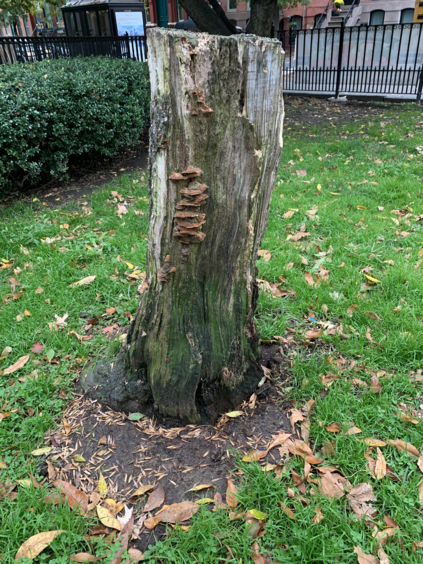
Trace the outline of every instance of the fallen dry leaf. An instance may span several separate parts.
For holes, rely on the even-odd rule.
[[[350,486],[349,482],[339,474],[335,472],[331,472],[327,471],[322,477],[321,482],[321,487],[323,495],[325,495],[331,498],[339,498],[343,497],[345,493],[344,488]]]
[[[311,235],[309,232],[298,232],[291,236],[290,235],[290,240],[295,242],[303,238],[307,237]]]
[[[357,555],[358,563],[361,564],[380,564],[378,559],[372,555],[370,554],[363,553],[362,549],[358,546],[356,546],[355,548],[354,546],[354,551]]]
[[[143,495],[147,492],[152,490],[155,487],[152,485],[147,484],[147,485],[140,486],[132,495],[131,493],[131,497],[134,497]]]
[[[373,375],[371,378],[370,391],[373,393],[377,393],[377,394],[381,393],[381,389],[382,385],[380,381],[377,377],[378,376]]]
[[[71,561],[79,563],[88,562],[97,562],[106,557],[106,555],[97,557],[85,552],[80,552],[82,553],[77,553],[68,557]]]
[[[306,271],[305,274],[305,279],[310,286],[313,287],[315,284],[314,280],[310,272],[308,271]]]
[[[200,506],[194,502],[188,501],[183,502],[170,505],[166,505],[154,516],[162,522],[167,523],[177,523],[185,521],[189,519],[199,510]]]
[[[283,512],[292,520],[296,520],[295,513],[282,502],[280,502],[280,505]]]
[[[76,282],[70,284],[69,287],[78,287],[76,286],[86,285],[91,283],[95,280],[96,276],[97,275],[92,275],[94,276],[89,276],[82,279]]]
[[[127,207],[123,204],[118,204],[117,214],[120,218],[123,214],[127,214],[128,212]]]
[[[371,485],[367,483],[361,483],[351,488],[347,496],[351,506],[358,519],[362,519],[364,517],[375,517],[377,510],[372,505],[367,503],[369,501],[377,501]]]
[[[97,504],[97,513],[99,518],[103,525],[107,527],[115,529],[121,532],[122,528],[121,523],[114,517],[109,510]]]
[[[375,469],[375,473],[377,480],[381,479],[385,476],[387,471],[385,458],[384,457],[379,447],[377,449],[378,456],[377,457]]]
[[[144,555],[140,550],[133,548],[128,549],[128,553],[130,557],[130,561],[125,564],[131,564],[134,562],[138,562],[144,560]]]
[[[314,340],[321,336],[321,330],[310,330],[306,332],[305,333],[305,338],[309,340]]]
[[[350,435],[359,434],[363,432],[358,428],[359,427],[354,426],[352,426],[343,434],[346,435]]]
[[[418,541],[414,541],[413,544],[413,552],[416,552],[417,548],[423,548],[423,541],[417,542]]]
[[[226,502],[229,507],[233,509],[235,509],[238,503],[237,493],[237,489],[235,485],[232,480],[228,480],[227,486],[226,497]]]
[[[372,536],[376,539],[378,547],[381,547],[387,544],[389,537],[394,536],[395,532],[399,530],[397,526],[392,528],[386,528],[381,531],[378,532],[377,529],[375,531]]]
[[[291,423],[292,427],[295,427],[295,425],[297,422],[302,421],[304,420],[304,416],[302,414],[299,410],[294,409],[292,413],[289,418]]]
[[[263,257],[264,261],[267,262],[271,259],[271,253],[267,250],[259,250],[257,254],[259,257]]]
[[[283,213],[282,218],[287,219],[291,218],[294,214],[296,210],[290,209]]]
[[[155,528],[160,522],[160,519],[155,517],[151,517],[151,518],[144,520],[143,524],[147,529],[151,530]]]
[[[418,487],[419,499],[420,502],[423,502],[423,480],[419,485]]]
[[[393,446],[398,449],[397,450],[409,452],[412,455],[418,458],[420,457],[420,454],[417,448],[413,446],[413,445],[402,440],[388,440],[388,443],[392,446]]]
[[[368,438],[364,439],[364,442],[370,446],[375,447],[382,447],[386,446],[387,443],[378,439],[372,438]]]
[[[146,503],[143,510],[145,512],[149,512],[154,510],[161,506],[164,502],[165,498],[165,492],[163,487],[161,483],[159,483],[158,487],[150,494]]]
[[[378,551],[378,556],[380,560],[380,564],[390,564],[389,558],[388,557],[382,548],[379,548]]]
[[[76,332],[77,331],[71,330],[73,331],[68,332],[68,335],[74,335],[78,340],[82,342],[91,340],[93,337],[93,335],[81,335]]]
[[[30,357],[29,355],[27,355],[20,357],[15,363],[4,370],[3,373],[4,375],[11,374],[22,368],[28,361]]]
[[[86,512],[88,507],[88,496],[84,493],[71,484],[67,482],[60,480],[55,480],[53,483],[65,496],[67,502],[72,509],[79,505],[79,506],[83,512]]]
[[[329,432],[336,433],[340,432],[342,428],[340,424],[336,422],[333,423],[326,427],[326,430]]]
[[[39,286],[35,291],[35,294],[42,294],[44,292],[43,288]]]
[[[267,455],[267,451],[263,451],[256,450],[252,451],[251,451],[245,455],[242,459],[242,461],[249,462],[253,462],[258,461],[265,457]]]
[[[315,508],[315,515],[312,520],[313,523],[318,523],[324,519],[324,517],[321,511],[320,505]]]
[[[65,531],[63,530],[56,530],[52,531],[42,532],[32,536],[23,543],[16,554],[15,559],[15,563],[20,559],[25,557],[31,560],[40,554],[44,549],[50,545],[54,538]]]

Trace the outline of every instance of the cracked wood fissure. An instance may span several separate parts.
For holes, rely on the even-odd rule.
[[[270,200],[281,152],[283,111],[282,84],[283,53],[280,42],[246,35],[227,37],[157,29],[149,30],[148,41],[151,87],[150,170],[150,205],[146,276],[148,288],[143,294],[127,339],[112,369],[94,382],[99,397],[113,406],[133,411],[140,409],[145,402],[153,400],[162,414],[186,418],[192,421],[207,420],[215,421],[219,413],[232,408],[254,390],[262,374],[258,364],[259,346],[253,318],[257,300],[256,257],[268,219]]]

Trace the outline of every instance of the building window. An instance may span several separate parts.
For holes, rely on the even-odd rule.
[[[178,2],[177,5],[177,15],[178,21],[184,21],[184,11],[182,7]]]
[[[371,12],[370,17],[370,25],[382,25],[384,24],[384,20],[385,12],[382,10],[376,10]]]
[[[321,27],[326,18],[326,15],[322,13],[314,16],[314,28],[316,29]]]
[[[414,9],[405,9],[401,11],[400,22],[402,24],[404,24],[413,23],[414,15]]]
[[[227,0],[227,11],[236,11],[237,9],[237,0]]]
[[[146,17],[146,21],[147,23],[151,23],[150,4],[150,0],[144,0],[144,5]],[[179,10],[179,3],[178,5],[177,4]]]
[[[300,16],[292,16],[290,22],[289,27],[298,31],[299,30],[301,30],[303,25],[303,18]]]

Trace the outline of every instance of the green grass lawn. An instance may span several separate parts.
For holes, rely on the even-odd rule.
[[[368,472],[365,438],[407,441],[421,451],[423,435],[419,414],[423,411],[423,383],[409,377],[423,366],[423,156],[417,148],[423,146],[423,112],[414,105],[383,107],[379,116],[366,123],[351,123],[335,126],[285,129],[283,154],[272,201],[269,224],[261,247],[272,255],[258,259],[259,278],[280,287],[260,293],[257,322],[262,340],[291,336],[297,345],[291,352],[292,367],[285,395],[299,408],[311,399],[316,401],[310,420],[310,445],[317,454],[326,443],[326,465],[334,465],[351,484],[369,483],[374,488],[376,515],[358,521],[345,495],[339,499],[322,495],[315,484],[307,483],[303,496],[293,482],[291,471],[304,474],[304,459],[290,457],[279,480],[256,463],[239,462],[239,510],[257,509],[266,514],[263,535],[257,539],[259,550],[253,561],[289,564],[357,563],[356,546],[377,558],[378,544],[372,534],[386,527],[385,516],[392,518],[398,526],[383,548],[391,564],[422,562],[423,549],[415,544],[423,541],[423,508],[418,489],[423,477],[414,457],[387,444],[380,449],[392,471],[379,480]],[[40,201],[1,210],[0,244],[1,260],[0,353],[7,346],[13,351],[0,361],[2,372],[24,355],[31,355],[22,369],[10,374],[0,374],[0,412],[6,415],[0,422],[0,482],[13,484],[37,474],[37,459],[30,451],[43,446],[44,433],[60,418],[78,368],[110,343],[105,327],[126,325],[137,304],[137,279],[130,283],[129,274],[144,269],[147,226],[147,181],[141,173],[126,176],[81,201],[50,211]],[[0,502],[0,562],[12,562],[21,543],[39,531],[65,529],[34,562],[69,562],[67,555],[91,549],[83,538],[91,522],[65,506],[45,502],[45,489],[22,483],[16,487],[17,496]],[[243,520],[231,520],[226,509],[212,513],[203,506],[188,531],[178,529],[147,556],[149,563],[253,563],[249,528]],[[130,202],[128,213],[119,218],[111,192],[115,190]],[[88,319],[99,317],[89,341],[80,342],[72,331],[84,336]],[[48,325],[68,313],[65,327],[57,332]],[[95,274],[94,282],[71,288],[71,283]],[[280,503],[294,511],[295,521],[281,510]],[[343,434],[353,425],[361,429],[361,434]],[[41,353],[31,352],[34,342],[45,346]],[[325,430],[332,423],[339,423],[340,433]],[[108,552],[102,543],[95,548],[99,556]],[[313,521],[319,507],[324,520]],[[111,307],[118,309],[112,315],[105,312]],[[319,474],[312,466],[312,480]],[[369,456],[377,459],[376,447]],[[29,376],[36,369],[39,378]],[[102,562],[111,562],[110,553]]]

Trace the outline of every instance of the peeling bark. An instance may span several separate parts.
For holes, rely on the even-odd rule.
[[[148,41],[152,96],[150,140],[150,208],[146,276],[149,290],[143,293],[125,344],[116,359],[102,362],[84,376],[83,385],[89,392],[115,408],[134,411],[153,400],[161,413],[197,421],[202,420],[215,421],[219,414],[234,407],[254,390],[262,374],[258,361],[260,351],[254,321],[258,291],[256,281],[256,256],[267,223],[271,196],[282,147],[283,102],[281,77],[283,58],[280,42],[244,35],[225,37],[155,29],[149,31]]]

